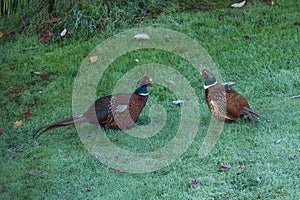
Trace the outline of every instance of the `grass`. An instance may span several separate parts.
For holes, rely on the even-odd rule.
[[[299,54],[299,26],[293,24],[300,21],[297,9],[300,5],[297,1],[278,1],[279,7],[250,1],[244,9],[224,9],[212,12],[189,12],[161,14],[155,19],[148,18],[141,24],[168,28],[184,33],[199,42],[211,56],[225,81],[236,81],[234,88],[247,97],[253,109],[265,115],[271,122],[259,121],[256,127],[241,121],[233,124],[225,124],[223,131],[213,150],[204,159],[199,159],[198,152],[205,136],[210,122],[210,114],[205,103],[201,78],[186,61],[172,54],[158,50],[135,51],[121,57],[113,63],[98,84],[97,95],[102,96],[112,93],[112,87],[126,72],[139,64],[156,62],[171,66],[181,72],[194,88],[198,98],[200,114],[199,130],[188,150],[173,163],[154,172],[136,174],[123,172],[119,173],[101,163],[86,149],[73,126],[54,130],[40,137],[37,145],[32,138],[33,129],[52,121],[72,115],[72,94],[74,80],[83,60],[97,44],[106,39],[111,33],[103,33],[96,37],[77,39],[70,37],[64,40],[47,44],[38,43],[38,36],[17,35],[14,40],[3,43],[1,50],[1,102],[2,114],[0,125],[5,131],[0,135],[1,155],[1,199],[222,199],[226,197],[233,199],[298,199],[300,179],[299,170],[299,159],[289,159],[293,154],[299,157],[300,121],[299,100],[288,98],[299,94],[300,81]],[[118,131],[108,130],[106,135],[116,145],[133,152],[146,152],[155,150],[168,144],[177,132],[181,108],[173,106],[170,102],[175,99],[173,93],[161,85],[154,84],[149,88],[150,98],[137,124],[144,125],[150,122],[151,106],[157,104],[162,105],[167,112],[166,126],[156,135],[146,140],[133,137]],[[41,80],[38,76],[30,74],[34,71],[42,71],[51,74],[47,80]],[[221,171],[218,167],[223,163],[228,163],[232,166],[229,170]],[[17,128],[13,128],[13,123],[18,120],[23,120],[23,124]],[[194,178],[200,181],[196,187],[189,184]],[[32,176],[27,173],[33,171],[41,171],[38,175]],[[31,115],[26,118],[22,117],[22,113],[30,111]],[[245,35],[253,36],[254,40],[244,39]],[[134,62],[134,58],[140,58],[140,63]]]

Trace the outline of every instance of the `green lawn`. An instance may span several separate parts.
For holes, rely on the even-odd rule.
[[[171,29],[187,35],[199,43],[210,55],[224,81],[236,81],[234,88],[247,98],[252,108],[267,117],[271,122],[261,120],[256,123],[256,127],[243,121],[224,125],[222,133],[216,144],[206,157],[199,159],[199,150],[207,133],[211,118],[205,100],[201,75],[192,67],[190,63],[179,56],[166,51],[150,49],[133,51],[115,60],[102,76],[97,85],[97,96],[102,96],[112,93],[115,85],[125,73],[139,65],[156,62],[171,67],[179,72],[187,79],[194,90],[197,97],[196,103],[200,111],[199,124],[196,135],[188,149],[177,159],[169,165],[152,172],[142,173],[129,173],[124,169],[110,168],[100,162],[87,150],[73,126],[51,130],[36,140],[32,138],[34,129],[58,119],[72,116],[72,95],[74,82],[83,61],[93,48],[112,35],[123,31],[105,32],[92,37],[74,38],[70,36],[61,41],[45,44],[39,42],[38,36],[16,35],[13,40],[2,42],[0,53],[1,63],[1,113],[0,128],[1,162],[0,199],[236,199],[300,199],[300,99],[293,99],[289,97],[300,94],[300,50],[299,1],[293,1],[278,1],[278,5],[274,6],[250,1],[244,9],[223,9],[211,12],[187,12],[162,14],[155,18],[148,17],[140,25],[144,27],[151,26]],[[148,125],[154,120],[159,124],[163,115],[155,116],[157,105],[165,110],[166,114],[165,124],[155,136],[145,139],[131,136],[121,131],[106,130],[106,135],[112,143],[119,147],[135,153],[144,153],[157,150],[169,144],[176,135],[180,124],[182,107],[171,105],[176,98],[173,91],[154,81],[149,88],[149,100],[138,121],[138,125],[143,125],[152,130]],[[49,77],[44,80],[30,72],[41,71],[48,73]],[[153,77],[158,76],[157,72],[149,69],[147,74]],[[14,121],[23,120],[22,126],[14,128]],[[220,166],[227,163],[231,166],[228,170],[221,170]],[[200,182],[194,186],[190,184],[195,178]],[[31,112],[29,117],[22,116],[24,112]],[[28,173],[36,171],[40,173],[32,176]],[[170,79],[174,78],[174,74],[170,73]],[[130,86],[134,87],[135,79]],[[130,28],[122,27],[122,31]]]

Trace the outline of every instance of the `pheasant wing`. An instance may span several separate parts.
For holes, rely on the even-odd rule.
[[[230,106],[229,104],[228,106],[228,100],[227,87],[229,86],[220,85],[218,85],[211,89],[212,94],[210,95],[208,95],[208,101],[210,101],[209,104],[211,111],[216,118],[222,121],[226,120],[227,121],[234,121],[235,119],[236,118],[229,113],[231,112],[227,112],[231,109]]]

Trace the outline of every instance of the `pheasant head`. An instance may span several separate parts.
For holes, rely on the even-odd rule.
[[[217,84],[217,81],[214,75],[209,71],[205,69],[203,70],[202,71],[202,77],[204,81],[204,89],[207,89]]]
[[[150,86],[151,79],[149,78],[151,77],[146,76],[142,78],[137,81],[137,89],[135,90],[135,94],[136,93],[143,96],[148,95],[147,87]]]

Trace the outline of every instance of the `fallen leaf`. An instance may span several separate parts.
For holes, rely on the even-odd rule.
[[[121,168],[114,169],[116,170],[114,171],[119,173],[124,171],[123,170],[122,168]]]
[[[91,56],[90,58],[90,62],[93,63],[97,61],[98,57],[96,56]]]
[[[21,120],[14,122],[13,127],[16,128],[22,125],[23,121]]]
[[[51,34],[50,30],[46,30],[42,29],[41,31],[40,29],[40,33],[41,37],[50,37],[51,35]]]
[[[39,75],[43,73],[39,71],[32,71],[31,74]]]
[[[271,6],[275,6],[275,2],[273,1],[271,1]]]
[[[249,35],[245,35],[244,38],[246,39],[253,40],[254,38],[254,36]]]
[[[150,38],[150,36],[144,33],[139,33],[141,34],[137,34],[132,38],[139,40],[149,40]]]
[[[297,155],[292,155],[288,157],[290,158],[288,159],[292,160],[296,160],[297,159]]]
[[[64,37],[66,35],[67,31],[67,29],[64,29],[60,34],[61,37]]]
[[[1,30],[0,33],[0,38],[3,37],[4,34]]]
[[[232,37],[233,40],[240,40],[240,38],[236,37]]]
[[[52,40],[51,37],[43,37],[39,39],[39,42],[42,43],[47,43],[51,41]]]
[[[32,144],[32,146],[36,146],[40,144],[39,143],[38,141],[34,141]]]
[[[280,139],[279,139],[275,141],[275,144],[280,144],[282,140]]]
[[[97,152],[94,152],[95,159],[96,158],[98,159],[101,158],[101,154]]]
[[[38,75],[42,80],[46,80],[49,76],[49,74],[48,73],[44,73],[40,71],[32,71],[31,74],[36,75]]]
[[[232,167],[227,163],[223,163],[225,164],[221,164],[219,168],[221,168],[219,169],[226,171],[224,170],[228,170]]]
[[[184,103],[184,100],[176,100],[171,102],[175,105],[179,105]]]
[[[28,112],[25,112],[21,115],[26,118],[30,116],[31,114],[31,113],[27,111]]]
[[[47,22],[49,24],[54,24],[58,22],[56,19],[48,19]]]
[[[222,200],[230,200],[230,198],[229,197],[226,197],[222,198]]]
[[[14,148],[9,148],[6,150],[8,153],[12,153],[16,152],[16,149]]]
[[[0,128],[0,133],[2,133],[0,134],[5,133],[5,128]]]
[[[40,74],[39,76],[42,80],[46,80],[48,77],[48,75],[46,74]]]
[[[166,81],[166,83],[171,85],[176,86],[176,83],[174,81],[170,80]]]
[[[235,3],[230,6],[233,8],[241,8],[245,6],[246,4],[246,0],[243,1],[238,3]]]
[[[199,184],[199,180],[195,179],[193,179],[192,181],[191,179],[190,185],[193,186],[197,186]]]
[[[31,171],[29,172],[28,173],[28,174],[34,176],[40,174],[40,172],[38,171]]]

